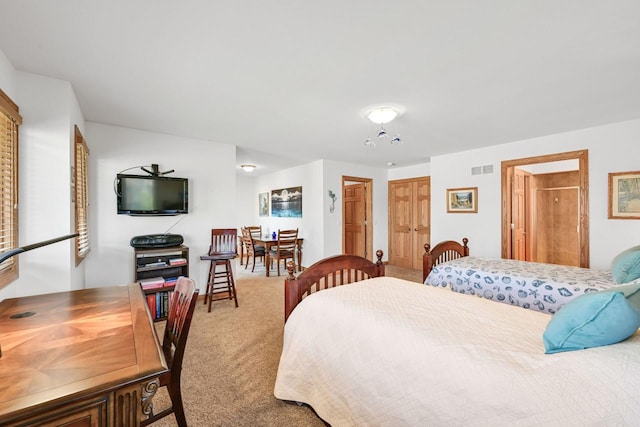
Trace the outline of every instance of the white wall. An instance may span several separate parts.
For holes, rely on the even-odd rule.
[[[245,226],[249,226],[257,224],[256,219],[258,212],[258,198],[257,193],[255,190],[255,177],[250,175],[243,176],[237,176],[236,183],[236,228],[240,229]]]
[[[319,196],[322,191],[322,160],[287,169],[270,174],[256,177],[253,192],[246,195],[252,204],[253,219],[251,223],[262,226],[263,234],[276,232],[280,229],[293,229],[298,228],[298,235],[303,239],[302,266],[308,266],[317,260],[323,258],[323,235],[322,202]],[[302,186],[302,218],[260,217],[258,210],[258,194],[284,188],[295,187]]]
[[[373,237],[372,249],[373,253],[367,257],[371,260],[375,260],[375,252],[380,248],[384,253],[383,260],[388,260],[388,187],[387,170],[382,168],[376,168],[360,165],[334,161],[324,160],[324,167],[323,171],[324,179],[324,185],[321,195],[324,220],[324,248],[323,257],[342,253],[342,177],[346,176],[372,179],[372,199],[373,207],[372,211]],[[330,200],[328,196],[329,189],[337,195],[334,214],[329,212]]]
[[[13,93],[13,99],[19,107],[23,122],[20,128],[19,145],[19,242],[22,246],[74,233],[71,194],[72,135],[74,123],[82,128],[83,120],[70,84],[68,82],[23,72],[14,72],[7,68],[8,61],[1,61],[2,75],[13,74],[13,78],[8,79],[2,83],[14,86],[3,86],[6,93]],[[65,291],[71,289],[79,273],[75,270],[74,240],[69,240],[19,254],[19,278],[0,291],[0,298]]]
[[[608,270],[612,258],[622,250],[640,243],[640,220],[607,220],[608,188],[608,173],[638,170],[640,119],[527,140],[447,155],[433,157],[431,162],[432,226],[432,242],[450,239],[459,240],[463,237],[469,237],[472,255],[495,257],[501,257],[501,196],[500,169],[501,161],[583,149],[589,149],[589,167],[590,267]],[[470,187],[478,186],[478,214],[446,214],[445,188]],[[471,176],[471,166],[493,164],[495,173]]]
[[[388,244],[387,225],[387,170],[383,169],[326,160],[320,160],[255,178],[253,193],[246,196],[252,201],[253,223],[262,225],[263,233],[270,233],[279,229],[298,228],[300,236],[304,238],[302,264],[307,267],[325,257],[342,253],[342,176],[350,176],[373,179],[373,250],[381,249],[386,252]],[[259,217],[257,198],[259,193],[295,186],[303,186],[303,201],[302,218]],[[328,195],[329,189],[337,195],[334,212],[330,212],[331,200]]]
[[[421,164],[402,167],[398,167],[388,170],[388,178],[391,182],[391,180],[396,180],[412,178],[430,176],[431,172],[431,167],[430,163],[423,163]]]
[[[16,77],[16,71],[2,50],[0,50],[0,88],[16,103],[17,88]]]
[[[210,242],[212,228],[231,228],[236,226],[236,189],[235,146],[207,141],[87,122],[85,137],[91,151],[89,159],[91,251],[86,261],[86,287],[108,286],[132,282],[134,275],[134,251],[130,244],[130,238],[139,235],[163,233],[177,221],[181,220],[169,233],[182,235],[185,243],[190,249],[190,274],[203,292],[206,286],[208,263],[198,258],[207,253]],[[138,217],[116,214],[116,195],[113,187],[116,174],[126,169],[138,166],[149,166],[158,163],[160,171],[175,170],[170,176],[189,178],[189,213],[184,216]],[[127,172],[145,174],[138,167]]]

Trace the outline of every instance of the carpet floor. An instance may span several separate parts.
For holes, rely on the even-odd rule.
[[[186,416],[189,426],[199,427],[228,426],[271,426],[322,427],[326,424],[308,407],[278,400],[272,394],[282,346],[283,332],[283,276],[265,277],[264,267],[259,263],[253,273],[236,264],[236,284],[239,307],[235,307],[231,300],[213,301],[212,312],[207,312],[207,307],[201,300],[197,305],[191,327],[183,363],[182,380],[182,392]],[[421,282],[421,271],[409,270],[391,266],[386,266],[386,275]],[[157,412],[170,401],[162,388],[154,399],[154,406]],[[177,425],[174,416],[170,415],[153,425],[160,427]],[[155,324],[161,338],[164,322]]]

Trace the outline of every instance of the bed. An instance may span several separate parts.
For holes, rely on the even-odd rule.
[[[425,252],[423,278],[425,284],[437,287],[445,287],[455,292],[479,296],[484,298],[550,314],[557,312],[562,306],[577,296],[585,293],[605,290],[617,285],[610,271],[505,259],[494,259],[469,256],[468,239],[464,238],[462,244],[452,241],[443,242],[430,249],[429,245],[425,245]]]
[[[633,425],[640,416],[640,395],[636,384],[640,375],[640,308],[601,310],[602,313],[623,313],[632,320],[623,338],[618,337],[615,345],[599,345],[577,351],[563,347],[546,354],[552,320],[560,317],[456,293],[446,289],[384,276],[383,266],[357,257],[339,256],[317,263],[296,277],[291,273],[285,281],[287,308],[283,347],[273,394],[280,400],[309,404],[324,421],[333,426],[446,426],[609,425]],[[579,299],[613,297],[622,304],[640,296],[639,289],[627,289],[625,293],[602,291]],[[568,304],[560,313],[573,313]]]

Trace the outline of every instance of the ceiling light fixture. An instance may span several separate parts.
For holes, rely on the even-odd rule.
[[[256,167],[255,165],[251,164],[242,164],[240,167],[246,172],[252,172]]]
[[[369,119],[372,122],[380,126],[374,138],[367,138],[364,143],[368,148],[375,148],[376,144],[375,140],[389,139],[390,145],[399,145],[402,141],[400,136],[397,132],[394,137],[391,137],[388,132],[384,127],[384,126],[398,117],[404,112],[404,108],[393,106],[380,106],[371,108],[365,113],[365,117]]]
[[[398,110],[392,107],[380,107],[370,111],[367,115],[367,118],[374,123],[382,125],[390,122],[395,119],[398,115]]]

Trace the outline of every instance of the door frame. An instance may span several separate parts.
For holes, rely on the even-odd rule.
[[[365,240],[366,238],[365,247],[367,255],[367,259],[373,260],[374,257],[372,239],[373,241],[373,214],[372,203],[373,183],[373,179],[367,178],[348,176],[342,176],[341,194],[344,194],[344,189],[348,182],[352,182],[365,183],[366,187],[365,206]],[[342,253],[345,253],[345,202],[343,197],[342,204]]]
[[[502,258],[509,258],[511,251],[511,244],[512,240],[511,231],[511,185],[509,181],[510,169],[517,166],[568,160],[577,159],[579,166],[579,228],[579,267],[589,268],[589,184],[588,161],[588,150],[579,150],[575,151],[510,160],[501,162],[501,199],[502,221],[501,231],[502,237]]]

